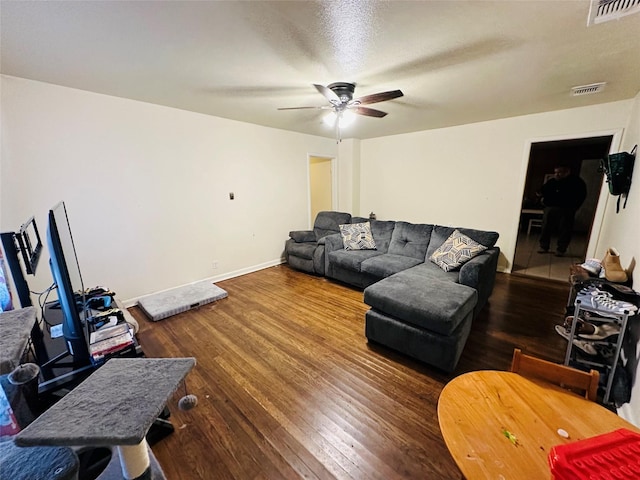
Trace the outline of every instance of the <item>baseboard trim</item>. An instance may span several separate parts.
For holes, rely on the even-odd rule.
[[[197,283],[204,281],[210,281],[213,283],[237,277],[282,264],[286,262],[284,258],[279,259],[273,260],[259,264],[214,276],[205,278],[186,284],[178,285],[159,291],[154,292],[144,295],[121,301],[125,308],[129,308],[138,305],[139,300],[146,297],[178,288],[180,287]]]

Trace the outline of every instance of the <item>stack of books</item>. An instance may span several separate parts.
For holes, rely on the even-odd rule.
[[[134,345],[134,340],[132,331],[127,323],[123,323],[113,326],[106,326],[95,331],[90,334],[90,341],[89,350],[94,360],[101,360],[107,355],[115,353]]]

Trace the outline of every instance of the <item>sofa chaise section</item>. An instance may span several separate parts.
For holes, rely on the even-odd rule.
[[[415,269],[408,269],[374,284],[364,290],[364,302],[372,307],[365,315],[365,334],[368,340],[388,347],[448,372],[452,371],[457,364],[470,331],[478,296],[477,291],[470,287],[439,279],[431,279],[426,282],[421,272]]]

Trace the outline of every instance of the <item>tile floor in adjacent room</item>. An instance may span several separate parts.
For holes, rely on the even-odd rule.
[[[543,254],[537,253],[539,246],[538,242],[539,234],[539,229],[534,229],[528,236],[526,231],[519,233],[512,272],[515,273],[563,281],[567,281],[569,274],[569,269],[572,264],[583,263],[585,259],[585,254],[588,240],[585,234],[575,234],[564,257],[556,257],[553,252],[555,251],[555,237],[552,237],[551,248],[550,253]]]

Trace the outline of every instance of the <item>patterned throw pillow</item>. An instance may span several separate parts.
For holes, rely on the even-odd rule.
[[[376,245],[371,230],[370,222],[364,222],[366,223],[347,224],[339,225],[345,250],[376,250]]]
[[[458,230],[454,230],[448,239],[431,255],[430,260],[445,271],[453,271],[488,248],[480,244],[462,233]]]

